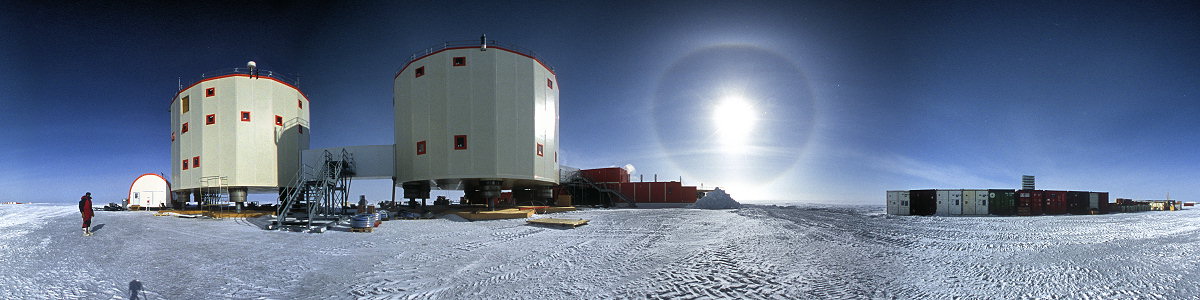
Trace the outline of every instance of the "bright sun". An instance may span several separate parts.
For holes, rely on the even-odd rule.
[[[723,150],[730,152],[736,151],[746,146],[748,141],[754,130],[758,119],[758,113],[751,103],[741,96],[728,96],[724,98],[713,108],[712,119],[717,135]]]

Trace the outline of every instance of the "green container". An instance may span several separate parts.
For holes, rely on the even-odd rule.
[[[1015,190],[997,189],[989,189],[989,201],[988,205],[989,213],[995,215],[1014,215],[1016,212],[1016,197]]]

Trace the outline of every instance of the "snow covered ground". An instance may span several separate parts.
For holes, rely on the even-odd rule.
[[[275,299],[379,298],[508,299],[721,298],[917,298],[1142,298],[1185,299],[1200,296],[1200,222],[1200,210],[1090,216],[998,217],[902,217],[882,215],[883,207],[817,206],[783,207],[749,205],[739,210],[660,209],[598,209],[556,214],[552,216],[591,219],[591,224],[573,230],[528,226],[521,220],[458,222],[450,220],[388,221],[373,234],[334,232],[311,234],[259,230],[262,220],[204,220],[154,216],[147,212],[97,212],[95,237],[80,237],[78,215],[73,206],[31,205],[0,205],[0,299],[127,298],[129,281],[141,280],[150,299],[270,298]]]

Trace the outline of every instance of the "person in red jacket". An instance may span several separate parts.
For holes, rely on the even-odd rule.
[[[83,233],[83,236],[89,236],[93,234],[90,230],[91,219],[94,214],[92,208],[92,203],[91,199],[90,192],[88,192],[83,196],[79,202],[79,209],[82,215],[83,221],[82,229]]]

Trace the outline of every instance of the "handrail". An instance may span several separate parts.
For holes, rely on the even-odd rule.
[[[430,46],[420,50],[413,52],[410,56],[408,61],[396,69],[395,74],[397,74],[414,61],[419,58],[428,55],[450,48],[469,47],[478,47],[482,45],[479,40],[461,40],[457,41],[448,41]],[[538,60],[553,72],[555,71],[551,64],[547,63],[545,59],[539,57],[537,53],[527,48],[512,44],[505,43],[494,40],[487,40],[485,44],[489,47],[497,47],[509,50],[532,57]]]
[[[292,85],[298,88],[300,85],[300,76],[297,74],[287,74],[261,69],[256,69],[257,75],[261,76],[274,78],[285,83]],[[199,79],[193,81],[191,82],[196,82],[215,77],[238,74],[247,75],[252,75],[249,68],[225,68],[203,73],[201,74]]]

